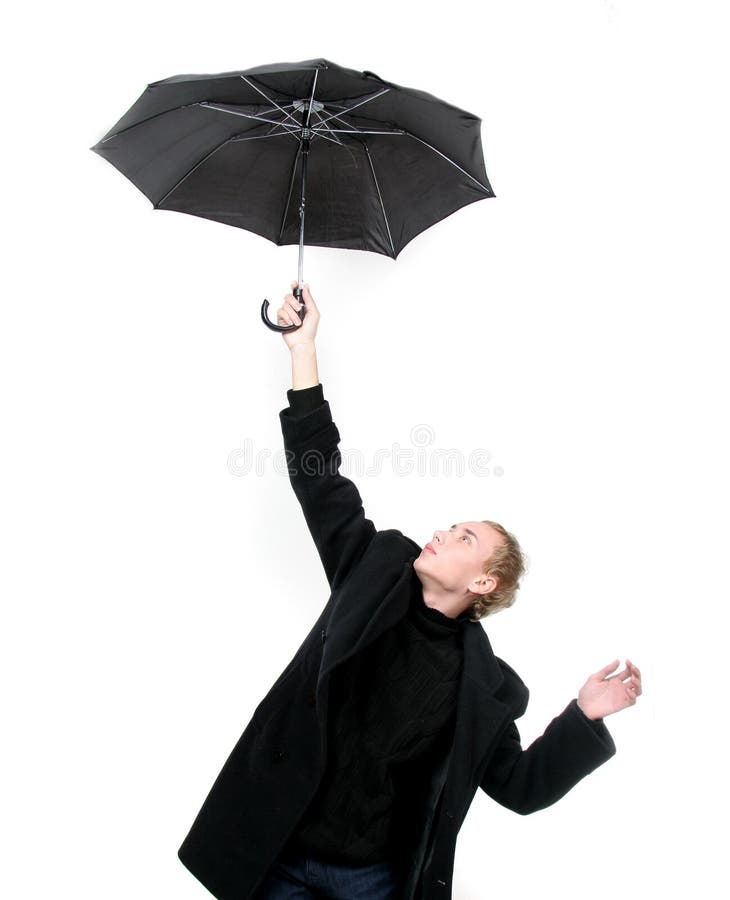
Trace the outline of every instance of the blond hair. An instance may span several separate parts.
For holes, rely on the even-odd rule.
[[[500,524],[489,520],[480,520],[491,527],[502,537],[502,542],[496,546],[483,565],[482,573],[495,578],[497,583],[496,587],[490,593],[475,595],[471,610],[470,621],[475,621],[509,607],[514,603],[520,585],[519,580],[525,573],[526,560],[517,539]]]

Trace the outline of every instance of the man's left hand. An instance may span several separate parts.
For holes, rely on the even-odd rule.
[[[618,658],[604,668],[591,675],[580,690],[577,699],[578,706],[588,718],[595,720],[619,711],[636,703],[636,699],[642,692],[640,670],[627,659],[624,670],[613,675],[609,675],[619,664]]]

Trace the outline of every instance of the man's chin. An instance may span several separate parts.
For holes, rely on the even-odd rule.
[[[418,573],[422,571],[428,573],[428,567],[424,561],[424,557],[428,555],[427,551],[414,559],[412,565],[414,570]]]

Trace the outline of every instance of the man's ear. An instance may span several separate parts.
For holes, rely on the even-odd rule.
[[[483,574],[474,579],[469,587],[470,592],[480,595],[488,594],[494,591],[497,586],[497,581],[494,576],[487,574]]]

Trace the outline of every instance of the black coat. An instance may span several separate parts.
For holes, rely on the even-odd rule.
[[[313,798],[325,768],[329,678],[334,668],[390,628],[406,614],[414,560],[422,549],[397,529],[378,531],[365,515],[356,485],[340,473],[339,433],[326,402],[297,419],[288,408],[279,412],[291,482],[324,567],[331,593],[319,619],[261,703],[222,768],[177,854],[182,862],[218,900],[244,900],[251,897]],[[455,733],[450,753],[429,780],[422,808],[412,810],[422,825],[420,843],[412,859],[403,900],[446,900],[450,898],[456,838],[478,787],[500,804],[523,815],[549,806],[617,751],[603,720],[591,723],[577,707],[575,697],[548,725],[543,735],[523,751],[515,722],[526,710],[529,690],[511,667],[494,655],[485,630],[479,622],[466,622],[463,627],[463,665],[457,702]]]

